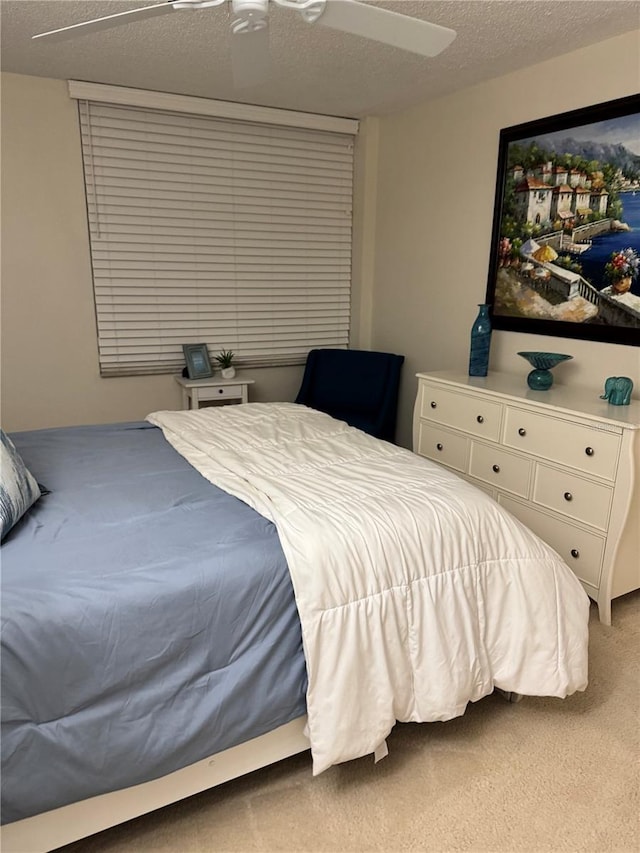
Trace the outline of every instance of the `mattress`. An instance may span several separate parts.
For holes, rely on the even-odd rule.
[[[305,713],[306,673],[299,622],[288,569],[274,525],[241,501],[209,483],[166,442],[160,430],[144,423],[36,431],[11,435],[19,453],[46,493],[5,539],[2,550],[2,821],[6,823],[72,802],[153,779],[280,726]]]

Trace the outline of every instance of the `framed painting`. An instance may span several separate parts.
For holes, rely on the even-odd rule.
[[[500,133],[492,239],[486,300],[490,307],[493,328],[640,346],[640,95],[635,95],[503,129]]]

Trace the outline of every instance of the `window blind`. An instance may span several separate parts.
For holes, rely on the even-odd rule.
[[[348,342],[350,312],[353,137],[347,134],[81,100],[79,106],[101,370],[103,376],[177,372],[184,366],[182,343],[207,343],[212,355],[221,349],[233,349],[241,366],[301,364],[312,347],[345,347]]]

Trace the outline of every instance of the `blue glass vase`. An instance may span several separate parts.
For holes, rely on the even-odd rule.
[[[488,372],[489,356],[492,329],[489,314],[489,304],[478,304],[479,311],[471,330],[471,343],[470,347],[469,372],[469,376],[486,376]]]

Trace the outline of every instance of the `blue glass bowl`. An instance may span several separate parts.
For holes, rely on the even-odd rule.
[[[566,354],[543,352],[520,352],[517,354],[526,359],[534,368],[527,376],[527,383],[532,390],[547,390],[553,385],[553,376],[550,370],[560,362],[572,359],[574,357]]]

